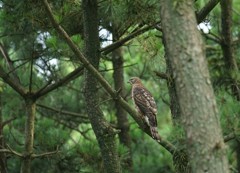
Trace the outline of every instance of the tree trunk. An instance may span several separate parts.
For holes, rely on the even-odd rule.
[[[105,171],[109,173],[120,173],[120,164],[117,152],[116,140],[115,138],[116,132],[104,118],[102,112],[99,107],[98,93],[97,82],[94,76],[86,69],[84,73],[85,79],[84,94],[86,103],[86,107],[89,118],[90,121],[100,147],[101,152],[103,160]],[[89,62],[97,69],[99,65],[99,38],[98,31],[97,0],[83,0],[82,3],[84,21],[84,31],[85,51],[85,55]]]
[[[116,107],[117,125],[120,130],[119,137],[120,143],[124,145],[127,149],[129,153],[128,152],[128,156],[125,161],[126,165],[126,167],[130,172],[132,169],[132,165],[131,146],[131,138],[129,134],[129,124],[127,116],[127,112],[120,106],[118,102],[115,103]],[[120,96],[124,98],[125,96],[124,78],[123,71],[123,59],[120,47],[119,49],[113,51],[112,54],[112,60],[114,72],[113,73],[115,88],[116,91],[120,90]]]
[[[2,109],[2,95],[0,90],[0,149],[4,149],[5,147],[4,139],[3,134],[3,127],[4,129],[3,124]],[[0,173],[7,173],[7,164],[6,155],[5,153],[1,153],[0,151]]]
[[[180,113],[180,109],[179,102],[176,90],[175,82],[174,81],[172,68],[169,60],[167,54],[165,60],[166,58],[167,74],[171,77],[167,80],[168,92],[169,90],[170,104],[170,108],[172,116],[173,121],[175,122],[180,119],[181,114]]]
[[[178,125],[179,124],[181,119],[181,115],[179,101],[176,89],[176,87],[173,76],[173,72],[170,61],[169,60],[168,55],[165,55],[166,64],[167,68],[167,74],[170,76],[168,80],[167,81],[168,90],[170,99],[170,108],[174,125]],[[187,153],[186,148],[184,144],[184,142],[181,137],[180,139],[177,139],[178,143],[178,147],[177,145],[178,152],[174,153],[173,156],[173,163],[175,168],[175,172],[178,173],[190,173],[192,172],[191,168],[189,164],[189,160],[186,151]]]
[[[165,43],[165,48],[173,70],[173,75],[180,106],[182,123],[184,127],[186,135],[186,141],[190,163],[193,173],[200,173],[204,172],[213,173],[228,173],[228,165],[226,155],[225,146],[222,135],[215,98],[213,91],[205,58],[205,53],[202,39],[197,27],[197,23],[194,12],[192,0],[187,0],[179,2],[175,0],[161,0],[161,14],[163,31]]]
[[[24,157],[22,161],[21,173],[31,173],[31,163],[33,151],[34,134],[34,130],[35,116],[36,104],[34,99],[30,98],[26,97],[28,98],[25,98],[26,110],[26,114],[27,116],[25,124],[25,148]]]
[[[239,86],[237,79],[236,81],[236,76],[239,72],[236,60],[234,56],[234,51],[232,47],[233,47],[232,33],[231,28],[232,30],[232,0],[226,0],[220,2],[221,8],[221,14],[222,24],[221,28],[222,32],[222,39],[221,46],[223,54],[225,65],[225,69],[227,77],[230,79],[230,83],[227,85],[229,85],[231,89],[232,95],[234,97],[239,101],[240,101],[240,84]],[[240,145],[238,141],[237,140],[236,145],[237,165],[238,171],[240,171]]]
[[[230,86],[232,91],[232,95],[239,101],[240,101],[240,87],[237,80],[234,78],[236,78],[236,74],[238,74],[238,68],[236,60],[234,57],[234,55],[232,45],[232,34],[231,30],[232,26],[232,0],[226,0],[220,2],[221,6],[222,24],[222,41],[221,46],[224,58],[227,75],[227,76],[230,80]]]

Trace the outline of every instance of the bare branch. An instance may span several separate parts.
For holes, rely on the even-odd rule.
[[[33,75],[33,58],[32,56],[30,67],[30,71],[29,84],[29,92],[32,93],[32,89]]]
[[[9,85],[18,93],[23,97],[25,97],[26,92],[22,86],[17,83],[16,82],[13,78],[12,78],[5,72],[1,66],[0,67],[0,77]]]
[[[209,0],[209,1],[197,14],[197,22],[200,23],[206,18],[206,17],[213,9],[220,1],[221,0]]]
[[[49,83],[40,89],[35,93],[35,98],[38,98],[56,89],[61,86],[62,86],[66,84],[75,78],[84,73],[83,72],[84,67],[79,67],[67,75],[63,78],[56,82],[50,85],[49,84]]]
[[[2,126],[2,128],[6,125],[10,123],[18,117],[13,117],[3,122],[1,126]]]
[[[225,143],[230,141],[231,140],[235,139],[236,138],[236,134],[234,132],[229,134],[225,136],[224,137],[224,141]]]
[[[59,149],[58,145],[57,148],[55,151],[53,151],[40,154],[34,154],[33,153],[32,158],[39,158],[48,157],[56,154],[60,152]]]
[[[50,116],[49,118],[55,121],[59,124],[64,126],[65,127],[66,127],[71,130],[74,130],[80,133],[81,135],[80,129],[79,131],[78,127],[81,122],[79,122],[75,120],[74,123],[71,123],[71,121],[66,121],[55,116]],[[42,111],[37,110],[42,116],[46,116],[45,115]]]
[[[84,119],[88,119],[88,117],[86,116],[81,115],[78,113],[73,112],[65,111],[59,109],[53,108],[45,105],[39,104],[35,104],[38,106],[42,108],[50,110],[61,114],[69,115],[75,117],[81,118]]]
[[[134,38],[149,30],[154,28],[157,24],[152,25],[146,26],[130,34],[124,38],[113,43],[112,44],[101,49],[100,48],[100,52],[101,52],[106,55],[107,54],[120,47],[125,43]]]
[[[208,34],[204,34],[205,37],[210,40],[215,41],[213,42],[217,43],[221,45],[222,40],[216,36],[210,33]]]
[[[8,54],[8,53],[4,47],[2,43],[0,43],[0,49],[1,53],[5,60],[8,66],[8,69],[12,72],[13,76],[13,77],[18,84],[20,84],[20,80],[15,72],[15,68],[14,67],[13,62],[10,58]]]
[[[156,71],[153,72],[157,75],[155,76],[157,76],[168,81],[170,80],[170,78],[169,74],[164,73]]]
[[[7,144],[8,149],[0,149],[0,153],[7,153],[15,155],[19,157],[23,157],[23,155],[22,154],[15,151],[8,145]]]

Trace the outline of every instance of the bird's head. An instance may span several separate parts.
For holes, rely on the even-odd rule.
[[[137,84],[141,84],[141,80],[137,77],[133,77],[129,79],[128,83],[132,84],[130,85]]]

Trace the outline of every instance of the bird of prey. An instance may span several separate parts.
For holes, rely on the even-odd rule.
[[[144,87],[141,81],[138,77],[133,77],[131,78],[130,78],[129,82],[132,86],[132,90],[131,92],[133,101],[135,105],[135,107],[137,111],[143,119],[145,123],[149,126],[153,139],[160,141],[160,137],[157,130],[157,117],[156,119],[157,112],[157,108],[156,103],[153,97],[149,91]]]

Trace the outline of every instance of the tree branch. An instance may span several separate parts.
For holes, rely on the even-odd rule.
[[[14,67],[13,62],[10,58],[8,54],[8,53],[4,47],[2,43],[0,43],[0,49],[1,53],[5,60],[8,66],[9,71],[12,72],[14,80],[19,84],[20,84],[20,80],[15,72],[15,68]]]
[[[213,42],[217,43],[221,45],[222,41],[221,39],[214,35],[210,33],[208,34],[204,34],[205,37],[210,40],[215,41]]]
[[[128,104],[122,97],[118,96],[116,91],[112,89],[108,82],[104,79],[102,75],[94,68],[84,56],[83,54],[74,43],[62,27],[58,24],[54,18],[53,14],[47,0],[42,0],[43,2],[51,22],[53,26],[56,30],[65,40],[68,45],[83,64],[86,69],[94,76],[103,87],[111,96],[113,98],[117,101],[117,103],[121,105],[133,118],[144,132],[150,136],[151,136],[150,129],[146,127],[142,120],[136,111],[128,105]],[[177,152],[176,147],[166,140],[162,139],[161,142],[157,142],[161,145],[171,153],[173,154]]]
[[[8,145],[7,144],[8,149],[0,149],[0,153],[7,153],[15,155],[19,157],[23,157],[23,155],[22,154],[15,151]]]
[[[42,108],[50,110],[57,113],[68,115],[75,117],[82,118],[82,119],[86,119],[87,121],[88,117],[86,116],[81,115],[78,113],[66,111],[61,110],[57,109],[44,105],[40,104],[36,104],[37,106]]]
[[[55,116],[49,116],[51,117],[47,117],[55,121],[59,124],[63,126],[68,128],[68,129],[76,131],[80,133],[81,135],[81,132],[78,128],[79,124],[83,122],[80,122],[75,119],[74,118],[74,123],[71,122],[71,119],[70,121],[66,121],[61,118],[61,119]],[[45,115],[42,111],[36,110],[41,114],[39,115],[45,116]]]
[[[55,151],[53,151],[40,154],[34,154],[33,153],[32,158],[41,158],[51,156],[60,152],[59,149],[58,145],[57,148]]]
[[[17,118],[18,117],[13,117],[3,122],[1,125],[2,128],[6,125],[8,124]]]
[[[22,86],[21,86],[5,72],[1,66],[0,67],[0,77],[11,87],[18,93],[22,96],[24,97],[26,93],[26,92]]]
[[[231,140],[236,138],[236,134],[233,132],[225,136],[224,137],[224,141],[225,143]]]
[[[120,47],[125,43],[130,40],[136,37],[149,30],[155,27],[158,23],[157,23],[153,25],[146,26],[130,34],[124,38],[113,43],[112,44],[101,49],[100,48],[100,52],[101,52],[106,55],[116,49]]]
[[[198,24],[202,22],[206,17],[213,9],[220,1],[221,0],[209,0],[209,1],[197,14],[197,20]]]
[[[155,76],[157,76],[168,81],[170,80],[170,78],[169,74],[164,73],[156,71],[153,72],[157,75]]]
[[[67,75],[63,78],[56,82],[50,85],[49,84],[49,83],[37,91],[34,96],[36,97],[34,98],[38,98],[44,95],[45,95],[50,92],[65,84],[66,84],[75,78],[84,73],[83,72],[84,67],[79,67]]]
[[[29,84],[29,93],[32,93],[32,87],[33,83],[32,85],[33,79],[33,60],[34,62],[33,58],[34,57],[32,57],[30,65],[30,71]]]

